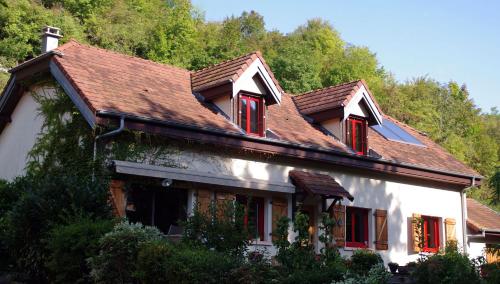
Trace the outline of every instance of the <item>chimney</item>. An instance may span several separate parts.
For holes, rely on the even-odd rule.
[[[62,35],[60,33],[60,29],[56,27],[46,26],[42,29],[42,38],[41,53],[45,53],[58,47],[58,44],[59,38],[62,38]]]

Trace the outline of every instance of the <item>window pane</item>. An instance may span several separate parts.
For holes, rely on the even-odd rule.
[[[428,232],[427,236],[428,240],[427,238],[428,247],[431,248],[436,248],[435,239],[435,233],[436,235],[435,228],[435,220],[433,219],[429,219],[428,223],[427,221],[428,226],[427,231]]]
[[[247,126],[247,99],[242,97],[241,100],[241,128],[246,131],[248,131]]]
[[[362,214],[362,212],[358,211],[355,215],[355,242],[364,242],[364,222]]]
[[[354,146],[355,151],[360,152],[363,150],[362,139],[363,141],[363,136],[362,123],[360,122],[356,122],[355,125],[355,148]]]
[[[355,240],[353,240],[352,231],[352,214],[350,210],[347,210],[346,215],[346,240],[347,242],[351,242]]]
[[[257,101],[251,100],[250,101],[250,131],[248,132],[254,133],[258,133],[258,106]]]

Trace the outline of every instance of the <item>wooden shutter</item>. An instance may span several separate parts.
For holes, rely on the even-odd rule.
[[[447,243],[448,241],[452,241],[456,242],[457,241],[456,234],[456,229],[455,227],[456,223],[455,219],[451,218],[446,218],[445,221],[445,225],[446,239]]]
[[[224,216],[224,209],[227,204],[230,203],[234,202],[236,198],[236,195],[232,193],[222,192],[216,192],[216,210],[217,218],[223,218]]]
[[[274,233],[276,230],[278,221],[283,217],[287,217],[288,215],[288,200],[284,198],[279,198],[273,197],[272,204],[272,232]],[[277,237],[273,235],[272,238],[273,241],[277,239]]]
[[[126,196],[124,188],[125,184],[125,182],[121,180],[112,179],[110,185],[110,197],[114,215],[118,217],[126,217]]]
[[[197,189],[197,202],[198,210],[200,210],[200,212],[204,214],[208,214],[211,202],[211,198],[212,192],[208,190],[199,189],[198,191]]]
[[[421,237],[423,233],[420,224],[421,215],[416,213],[413,213],[411,223],[412,233],[412,237],[413,251],[416,252],[420,252],[421,250],[420,245],[419,247],[420,242],[419,237]]]
[[[336,223],[336,224],[333,229],[333,234],[335,241],[335,245],[338,247],[344,247],[345,245],[345,206],[341,205],[334,205],[336,206],[332,206],[332,209],[331,216]]]
[[[388,250],[388,235],[387,214],[387,210],[383,210],[377,209],[374,214],[375,218],[375,231],[376,235],[375,244],[375,248],[378,250]]]

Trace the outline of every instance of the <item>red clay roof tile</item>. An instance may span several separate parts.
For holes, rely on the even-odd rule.
[[[467,200],[467,222],[471,224],[478,229],[487,231],[490,230],[500,230],[500,213],[495,211],[492,209],[484,205],[473,199],[469,198]]]
[[[289,171],[289,175],[295,185],[300,189],[310,194],[323,196],[326,197],[337,197],[346,198],[352,201],[354,200],[353,196],[338,183],[335,179],[328,175],[308,172],[295,170]]]

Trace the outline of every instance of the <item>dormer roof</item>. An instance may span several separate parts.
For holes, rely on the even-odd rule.
[[[364,80],[357,80],[355,81],[311,91],[295,96],[294,101],[300,112],[305,115],[312,118],[315,122],[319,122],[337,117],[345,118],[348,114],[348,109],[354,104],[359,104],[367,110],[371,116],[372,124],[382,124],[382,111],[369,90]]]
[[[220,63],[191,73],[191,85],[193,92],[201,92],[227,84],[237,84],[237,83],[241,77],[242,80],[255,78],[261,84],[266,88],[267,88],[272,102],[280,103],[283,91],[279,83],[276,79],[270,68],[266,63],[259,51],[256,51],[251,53],[229,60]],[[252,74],[247,74],[249,72]]]

